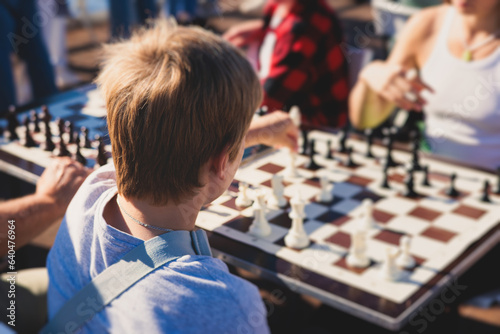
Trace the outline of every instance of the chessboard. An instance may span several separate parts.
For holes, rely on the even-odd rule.
[[[249,246],[277,258],[273,263],[287,263],[290,268],[300,268],[319,277],[341,283],[385,300],[403,305],[422,288],[429,289],[429,285],[475,242],[499,226],[500,208],[500,196],[491,185],[498,185],[497,175],[464,167],[416,154],[410,150],[404,151],[370,143],[355,137],[318,131],[311,131],[303,135],[303,150],[309,150],[308,154],[292,154],[286,149],[271,149],[254,159],[249,159],[241,165],[228,191],[200,212],[196,224],[209,232]],[[306,247],[287,247],[286,237],[291,233],[293,211],[290,204],[298,198],[304,203],[302,225],[308,240]],[[353,239],[367,218],[372,221],[371,226],[365,228],[364,253],[369,262],[361,267],[350,265],[348,259],[353,251]],[[263,209],[270,231],[264,237],[251,231]],[[404,253],[414,261],[409,267],[395,267],[392,255]],[[280,175],[279,186],[286,203],[281,208],[272,200],[276,183],[275,175]],[[243,191],[247,202],[242,206],[241,196]],[[262,205],[264,195],[269,203]],[[365,203],[370,204],[370,211],[366,209]],[[392,264],[388,272],[388,260]]]
[[[103,99],[94,85],[90,85],[81,88],[70,95],[46,105],[22,112],[17,112],[11,108],[6,118],[0,120],[0,129],[3,129],[3,134],[0,138],[0,151],[5,152],[9,155],[45,168],[55,156],[69,156],[90,168],[95,168],[108,162],[111,156],[111,150],[106,122],[106,111]],[[49,135],[46,134],[49,128]]]

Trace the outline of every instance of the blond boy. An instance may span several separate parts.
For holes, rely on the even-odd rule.
[[[281,145],[296,149],[297,130],[285,113],[274,113],[250,124],[262,97],[260,84],[250,65],[236,49],[216,35],[198,28],[177,27],[171,23],[162,22],[150,29],[135,34],[131,39],[105,48],[107,59],[97,81],[107,102],[109,131],[114,161],[91,174],[75,196],[69,207],[48,259],[49,279],[49,319],[86,284],[132,249],[145,241],[170,231],[194,230],[197,215],[203,205],[220,196],[230,184],[242,158],[244,147],[259,143]],[[86,333],[110,332],[123,333],[264,333],[269,332],[265,309],[256,287],[244,280],[229,273],[225,264],[209,256],[186,255],[159,268],[141,279],[102,310],[95,313],[82,329]]]

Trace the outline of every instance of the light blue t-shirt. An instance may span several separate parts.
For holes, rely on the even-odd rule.
[[[95,315],[83,328],[83,333],[269,333],[265,308],[257,288],[249,282],[230,273],[222,261],[208,256],[186,255],[157,269],[143,278],[117,298],[103,310]],[[102,216],[105,205],[113,198],[117,191],[113,165],[109,164],[92,173],[83,184],[71,202],[69,206],[47,260],[49,276],[48,304],[49,318],[53,317],[69,298],[73,296],[91,280],[133,248],[143,241],[108,225]],[[94,314],[92,300],[88,300],[86,304],[79,311]]]

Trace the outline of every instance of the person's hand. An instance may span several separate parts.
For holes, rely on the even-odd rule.
[[[85,179],[90,174],[90,170],[79,163],[67,157],[55,158],[48,167],[44,170],[37,183],[35,194],[36,196],[40,196],[53,201],[56,205],[57,209],[64,213],[69,203],[80,186]]]
[[[403,109],[421,111],[427,102],[420,94],[425,89],[433,92],[432,88],[423,82],[418,75],[415,69],[405,69],[399,65],[378,61],[374,61],[361,72],[360,77],[375,92],[389,102],[391,102]]]
[[[276,148],[287,147],[293,151],[298,151],[298,140],[299,130],[290,117],[288,113],[281,111],[275,111],[271,113],[260,117],[252,121],[246,140],[247,146],[251,146],[257,144],[262,144]]]
[[[236,25],[235,25],[228,29],[221,37],[226,40],[235,46],[240,48],[245,46],[251,43],[257,38],[259,30],[261,29],[263,24],[262,20],[252,20]]]

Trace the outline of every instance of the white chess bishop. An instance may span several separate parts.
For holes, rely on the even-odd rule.
[[[249,233],[254,236],[262,238],[270,235],[272,231],[269,223],[267,220],[266,216],[265,193],[259,189],[256,193],[256,199],[252,207],[254,214],[254,219],[252,223],[249,228]]]
[[[284,195],[283,176],[278,174],[274,174],[271,180],[272,188],[272,193],[269,199],[268,200],[268,205],[269,207],[278,208],[282,208],[286,206],[287,205],[287,201]]]
[[[290,200],[291,210],[289,216],[292,220],[292,224],[290,229],[284,239],[286,246],[292,248],[298,249],[302,249],[306,247],[310,244],[309,238],[303,227],[303,221],[306,216],[305,213],[305,201],[301,197],[299,193]]]
[[[351,236],[351,245],[350,249],[349,254],[346,259],[347,264],[352,267],[361,268],[365,268],[370,264],[370,260],[366,254],[367,249],[366,248],[366,239],[367,237],[366,232],[360,229],[356,229]]]

